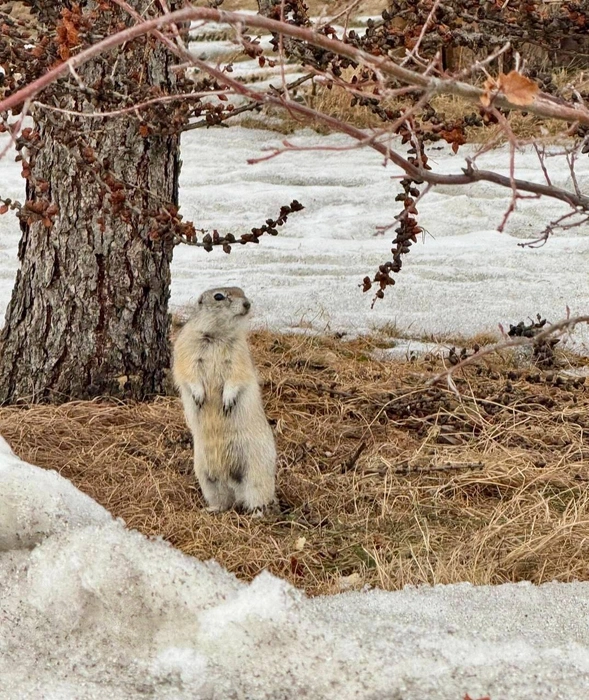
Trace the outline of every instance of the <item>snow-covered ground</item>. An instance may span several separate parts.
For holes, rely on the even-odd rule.
[[[400,205],[394,199],[399,187],[392,178],[400,173],[393,166],[383,167],[381,156],[368,150],[295,152],[250,166],[246,160],[267,153],[263,150],[281,144],[282,136],[267,132],[238,128],[187,135],[183,143],[184,168],[181,181],[183,211],[201,227],[241,233],[276,213],[278,206],[296,198],[307,208],[291,217],[278,238],[269,238],[256,246],[237,246],[229,257],[218,249],[207,255],[199,249],[177,249],[173,268],[172,305],[181,306],[197,295],[200,289],[223,282],[241,284],[254,299],[258,323],[280,328],[312,325],[317,328],[363,332],[389,322],[410,334],[466,335],[495,330],[539,313],[554,321],[565,316],[567,304],[573,314],[585,313],[589,305],[589,230],[586,226],[555,237],[540,249],[522,249],[517,243],[536,236],[547,222],[567,210],[564,204],[547,200],[523,200],[504,234],[495,232],[511,199],[509,191],[483,182],[469,188],[439,187],[419,203],[420,223],[429,233],[408,254],[396,286],[371,310],[372,293],[363,294],[358,285],[366,274],[372,275],[379,264],[390,258],[390,235],[374,237],[376,226],[390,224]],[[445,148],[434,153],[433,164],[439,171],[459,172],[470,149],[463,147],[457,156]],[[347,145],[351,140],[339,135],[324,137],[307,130],[287,140],[300,146]],[[518,154],[518,176],[539,181],[542,176],[533,151]],[[507,151],[500,148],[480,158],[479,166],[507,171]],[[550,164],[554,184],[570,185],[566,161],[555,158]],[[589,185],[589,158],[578,164],[581,184]],[[227,166],[219,165],[217,154],[223,152]]]
[[[214,562],[201,563],[164,543],[130,531],[61,477],[19,461],[2,441],[0,445],[0,699],[5,700],[129,700],[149,697],[168,700],[283,699],[457,700],[487,696],[494,700],[581,700],[589,695],[589,583],[473,587],[469,584],[413,588],[390,593],[375,590],[309,599],[285,582],[263,572],[250,585],[240,582]]]

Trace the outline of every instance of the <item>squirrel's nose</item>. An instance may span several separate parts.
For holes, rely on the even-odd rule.
[[[249,310],[251,307],[251,303],[248,299],[244,300],[243,305],[246,310]]]

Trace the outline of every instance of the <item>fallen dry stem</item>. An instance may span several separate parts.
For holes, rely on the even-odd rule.
[[[264,332],[253,334],[254,351],[262,378],[268,415],[274,426],[278,448],[280,513],[257,519],[233,512],[215,516],[207,513],[191,472],[191,437],[185,425],[179,399],[161,396],[146,404],[120,404],[106,400],[0,410],[0,432],[23,459],[56,470],[129,524],[147,535],[160,535],[187,553],[203,559],[214,558],[241,578],[250,579],[265,568],[315,595],[368,584],[393,589],[409,584],[469,581],[478,584],[528,580],[535,581],[589,579],[589,447],[589,398],[585,381],[516,365],[512,356],[489,356],[454,377],[461,397],[442,387],[427,386],[427,380],[441,369],[441,360],[433,358],[409,362],[375,360],[376,340],[365,338],[352,341]]]
[[[582,324],[589,323],[589,316],[578,316],[576,317],[564,319],[556,323],[550,325],[542,331],[531,337],[514,337],[486,347],[467,357],[458,363],[437,374],[429,380],[428,384],[435,384],[443,380],[449,380],[452,375],[459,370],[463,369],[467,365],[476,362],[483,357],[515,347],[519,347],[532,346],[548,339],[561,336],[566,332],[571,332],[577,324]]]

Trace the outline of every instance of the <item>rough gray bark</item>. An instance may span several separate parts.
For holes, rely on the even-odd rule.
[[[169,365],[169,323],[168,304],[173,243],[168,239],[152,240],[153,222],[145,213],[164,204],[176,202],[179,170],[179,136],[154,133],[145,137],[139,132],[140,122],[133,114],[109,119],[83,119],[36,109],[33,115],[40,138],[27,181],[27,203],[48,201],[58,209],[50,227],[46,216],[31,215],[21,223],[20,267],[0,338],[0,402],[84,400],[102,394],[142,399],[163,391]],[[139,87],[168,89],[173,85],[172,58],[147,38],[87,64],[78,73],[87,90],[80,90],[75,80],[41,99],[61,107],[83,111],[100,110],[98,92],[130,94]],[[140,12],[151,4],[148,0],[134,0],[130,3]]]

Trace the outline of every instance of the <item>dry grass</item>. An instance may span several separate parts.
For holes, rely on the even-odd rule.
[[[562,135],[566,130],[563,126],[563,122],[555,119],[542,119],[532,114],[513,111],[507,117],[508,122],[515,136],[522,140],[541,139],[547,143]],[[477,105],[455,96],[443,95],[433,98],[431,102],[441,118],[451,121],[466,117],[479,111]],[[488,126],[467,126],[466,131],[467,143],[487,143],[492,141],[498,145],[506,142],[507,138],[502,128],[498,124]]]
[[[307,105],[320,112],[361,129],[377,129],[386,128],[386,123],[367,106],[351,105],[351,97],[342,87],[334,86],[330,89],[319,85],[310,87],[306,85],[298,90]],[[240,118],[240,125],[247,128],[264,129],[284,134],[291,134],[304,127],[310,128],[321,134],[330,134],[330,129],[321,120],[311,121],[298,118],[284,110],[273,107],[265,107],[262,114],[253,116],[249,115]],[[508,122],[515,136],[524,141],[533,141],[551,144],[567,138],[562,122],[556,119],[543,119],[529,113],[513,112],[508,115]],[[432,98],[431,103],[441,118],[450,122],[479,112],[477,106],[459,97],[443,95]],[[501,126],[496,125],[466,126],[465,132],[468,143],[501,145],[507,142],[507,137]],[[384,107],[394,110],[405,108],[410,104],[405,101],[398,99],[385,102]]]
[[[341,120],[358,128],[364,129],[373,128],[383,128],[384,122],[366,106],[351,106],[351,96],[342,88],[335,86],[330,90],[323,86],[315,85],[311,88],[299,88],[298,94],[303,95],[306,104],[319,112]],[[331,133],[331,129],[321,120],[310,120],[301,118],[291,112],[271,106],[266,106],[259,115],[247,115],[240,118],[239,124],[246,128],[263,129],[287,135],[292,134],[303,128],[309,128],[320,134],[325,135]]]
[[[331,17],[337,15],[351,4],[351,0],[304,0],[309,10],[310,17],[320,17],[324,16]],[[386,6],[386,2],[382,0],[364,0],[354,8],[353,16],[371,15],[372,16],[380,14]],[[224,0],[220,9],[228,11],[258,11],[258,5],[256,0]]]
[[[512,355],[492,359],[457,378],[461,399],[444,388],[426,388],[426,379],[441,366],[438,359],[425,359],[410,363],[373,360],[374,341],[256,333],[253,338],[256,357],[264,382],[268,414],[275,427],[280,459],[278,486],[282,513],[255,519],[233,512],[214,516],[205,512],[191,473],[191,442],[177,398],[163,397],[143,406],[108,402],[73,403],[58,407],[7,408],[0,410],[0,431],[23,459],[47,468],[55,468],[132,527],[150,535],[160,535],[188,553],[204,559],[213,557],[239,576],[249,579],[265,568],[315,595],[368,584],[394,589],[410,583],[445,583],[466,580],[479,584],[528,579],[534,581],[589,579],[589,446],[589,397],[584,380],[572,380],[561,373],[517,366]]]

